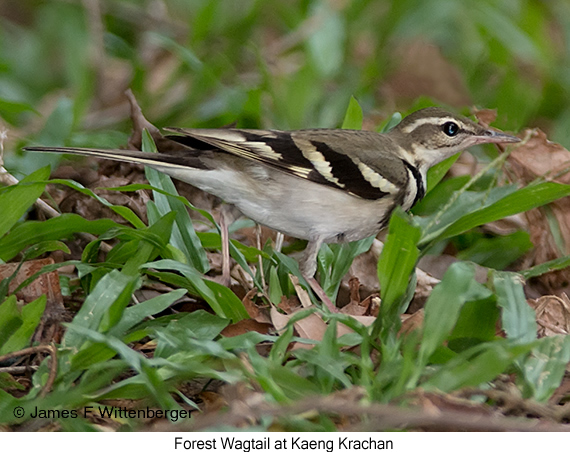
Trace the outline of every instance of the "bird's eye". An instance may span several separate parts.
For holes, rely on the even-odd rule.
[[[460,129],[458,125],[454,122],[449,121],[443,124],[443,131],[447,136],[452,137],[456,135],[459,131]]]

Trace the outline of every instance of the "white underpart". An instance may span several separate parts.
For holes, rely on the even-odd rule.
[[[243,214],[257,222],[278,231],[294,237],[310,240],[322,238],[324,242],[335,242],[340,240],[353,241],[368,237],[377,233],[385,212],[391,205],[393,197],[389,196],[376,200],[367,200],[355,197],[339,189],[314,183],[253,162],[246,172],[227,167],[207,171],[190,168],[156,168],[174,177],[189,183],[223,199],[227,202],[236,206]]]

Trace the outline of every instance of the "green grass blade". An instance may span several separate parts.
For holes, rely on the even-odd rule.
[[[408,215],[399,209],[393,213],[390,221],[388,235],[378,262],[378,275],[380,283],[382,301],[379,316],[375,323],[374,331],[380,331],[380,325],[385,337],[388,331],[393,331],[400,323],[399,316],[401,312],[403,298],[407,291],[411,275],[414,270],[419,254],[417,244],[420,238],[420,231],[418,227],[412,224]]]
[[[537,277],[549,272],[563,269],[570,266],[570,254],[557,259],[542,263],[528,269],[519,271],[520,275],[527,280],[531,278]]]
[[[519,345],[503,340],[496,342],[488,342],[469,349],[452,359],[431,376],[422,386],[425,390],[437,390],[445,392],[450,392],[465,387],[476,386],[491,381],[502,373],[518,359],[532,349],[532,344]]]
[[[188,212],[185,205],[172,196],[167,196],[155,191],[154,196],[156,206],[159,212],[163,215],[170,211],[176,212],[176,223],[171,240],[171,244],[182,251],[186,257],[187,261],[202,273],[206,273],[209,269],[209,262],[205,251],[195,231]],[[149,167],[145,167],[145,174],[151,185],[155,186],[175,196],[179,196],[170,177]],[[143,152],[156,152],[156,147],[149,133],[145,130],[143,137]]]

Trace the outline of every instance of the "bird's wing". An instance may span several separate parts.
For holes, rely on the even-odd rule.
[[[267,165],[293,175],[348,192],[352,195],[366,199],[379,199],[398,192],[400,184],[396,180],[392,181],[374,163],[373,154],[380,161],[390,160],[390,155],[384,156],[382,147],[386,144],[386,138],[373,132],[335,129],[311,129],[288,132],[268,130],[224,129],[194,129],[166,128],[167,131],[178,133],[180,135],[167,135],[170,139],[194,149],[217,149],[242,158]],[[399,159],[393,159],[392,166],[401,166],[398,170],[405,172],[403,165]]]

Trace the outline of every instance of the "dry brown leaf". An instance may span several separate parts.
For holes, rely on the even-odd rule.
[[[63,298],[62,298],[57,271],[53,271],[39,276],[31,283],[16,294],[18,298],[24,300],[25,303],[29,303],[44,294],[53,302],[63,307]],[[54,264],[54,260],[49,258],[24,262],[15,278],[11,282],[9,286],[9,293],[12,293],[22,282],[42,269],[46,266]],[[17,268],[19,264],[15,263],[6,264],[0,265],[0,280],[6,279],[12,275]]]
[[[42,295],[46,295],[46,305],[43,316],[34,336],[34,340],[44,343],[51,342],[57,338],[61,332],[61,324],[65,310],[63,303],[63,298],[60,287],[58,273],[53,271],[39,276],[31,283],[16,294],[17,297],[27,303],[35,300]],[[13,292],[17,287],[29,277],[33,275],[48,265],[54,264],[54,260],[49,258],[24,262],[15,278],[11,282],[9,286],[9,293]],[[6,279],[12,275],[17,268],[19,264],[15,263],[6,264],[0,265],[0,281]]]
[[[289,274],[290,279],[292,282],[295,289],[297,295],[301,303],[304,308],[309,308],[313,306],[308,293],[304,288],[302,288],[297,277],[291,274]]]
[[[399,335],[406,335],[413,331],[420,329],[422,327],[424,318],[424,312],[423,308],[410,315],[405,314],[401,316],[402,326],[399,332]]]
[[[251,331],[255,331],[261,334],[269,334],[271,327],[268,323],[261,323],[254,319],[244,319],[232,324],[228,325],[221,331],[220,335],[227,337],[234,337]]]
[[[373,324],[376,318],[372,316],[366,316],[352,315],[350,316],[364,325],[369,326]],[[353,329],[344,324],[339,322],[337,325],[337,337],[341,337],[342,335],[355,332]]]
[[[309,316],[299,320],[295,324],[295,329],[300,337],[317,341],[321,341],[327,329],[327,324],[322,320],[318,314],[313,313]],[[313,345],[296,343],[293,348],[309,348]]]
[[[299,301],[296,297],[287,297],[283,296],[280,302],[277,307],[281,310],[287,314],[291,314],[301,308],[301,305]]]
[[[552,336],[562,334],[567,335],[570,331],[570,299],[566,293],[562,293],[561,297],[550,295],[544,296],[534,300],[529,300],[529,304],[535,310],[537,322],[539,327],[538,332],[539,337]]]
[[[360,283],[358,278],[353,276],[351,276],[348,282],[350,295],[349,303],[352,304],[354,303],[359,304],[361,300],[360,293],[359,294]]]
[[[364,316],[369,312],[371,300],[371,297],[367,297],[365,300],[361,301],[360,298],[359,288],[360,284],[358,278],[352,277],[349,281],[350,292],[351,294],[349,303],[341,308],[340,312],[347,315],[356,316]]]
[[[270,317],[275,328],[278,334],[281,334],[285,329],[290,319],[288,315],[282,313],[273,305],[271,305],[270,312]]]
[[[255,288],[248,291],[244,297],[243,296],[242,302],[247,312],[250,317],[258,322],[263,323],[272,323],[267,311],[267,309],[262,309],[253,302],[253,297],[257,296],[258,290]]]
[[[508,162],[516,180],[525,185],[540,177],[563,184],[570,184],[570,153],[559,144],[548,141],[546,134],[538,129],[527,131],[527,138],[509,156]],[[560,235],[564,249],[560,250],[551,230],[547,215],[547,211],[543,208],[530,210],[524,214],[531,239],[535,247],[526,265],[530,266],[539,264],[562,256],[570,253],[570,197],[566,197],[549,204],[548,208],[556,218]],[[570,268],[540,276],[539,280],[553,291],[565,286],[570,277]]]
[[[307,317],[297,321],[294,325],[295,330],[299,337],[317,341],[322,340],[327,327],[326,323],[321,319],[317,313],[312,313]],[[282,334],[291,319],[290,315],[280,313],[276,307],[272,305],[270,312],[271,318],[278,334]],[[293,348],[310,348],[313,346],[309,344],[302,344],[296,343]]]
[[[494,108],[493,110],[489,109],[484,109],[482,110],[477,110],[475,113],[476,118],[477,118],[479,123],[487,127],[494,123],[497,117],[497,112]]]

